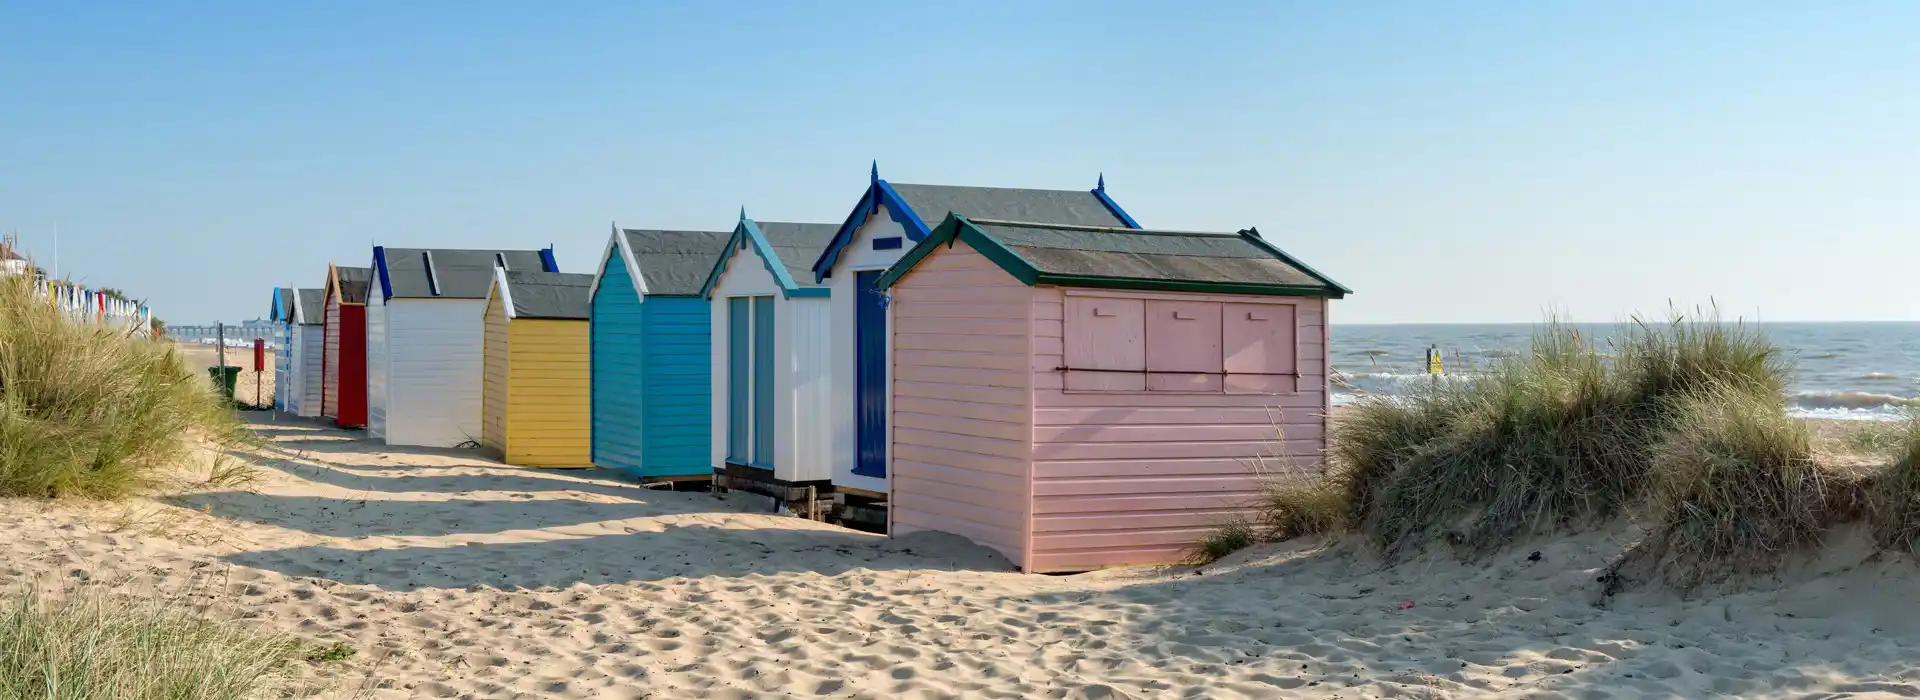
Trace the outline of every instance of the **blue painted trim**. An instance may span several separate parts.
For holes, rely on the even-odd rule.
[[[282,296],[280,292],[285,288],[273,287],[273,294],[272,311],[270,320],[277,322],[283,322],[287,320],[287,315],[282,303]]]
[[[1101,185],[1091,191],[1102,203],[1107,209],[1126,224],[1128,228],[1137,229],[1143,228],[1117,204],[1105,191],[1103,177]]]
[[[539,251],[544,271],[549,272],[560,272],[552,246]]]
[[[374,246],[374,259],[383,296],[383,300],[388,300],[392,298],[391,288],[387,264],[383,246]]]
[[[830,296],[830,289],[823,287],[801,287],[792,277],[769,242],[752,219],[742,218],[737,225],[733,235],[702,288],[701,296],[710,299],[714,288],[725,271],[732,258],[750,244],[786,298],[824,298]]]
[[[838,258],[846,247],[850,246],[855,233],[877,209],[876,202],[886,207],[891,219],[902,226],[910,239],[917,242],[924,239],[931,230],[920,217],[887,182],[876,177],[835,235],[834,239],[812,266],[816,284],[823,282],[829,275]]]
[[[873,239],[872,246],[872,250],[898,250],[903,248],[903,237],[885,237]]]

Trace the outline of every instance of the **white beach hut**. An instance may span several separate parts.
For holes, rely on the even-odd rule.
[[[828,288],[814,283],[807,269],[839,227],[829,224],[754,222],[743,214],[701,292],[711,305],[713,438],[712,451],[716,486],[770,496],[778,507],[801,501],[809,492],[822,497],[831,492],[832,450],[829,384],[830,354]],[[805,505],[804,512],[825,513],[815,502]]]
[[[285,358],[281,365],[284,376],[277,379],[277,389],[284,392],[281,409],[289,413],[305,417],[320,416],[323,368],[325,289],[292,289],[289,298],[291,308],[288,314],[289,329],[285,344],[279,351]]]
[[[833,483],[843,518],[884,522],[884,513],[858,517],[855,512],[874,502],[883,502],[889,492],[888,417],[898,409],[890,406],[890,377],[894,351],[884,291],[874,286],[880,276],[951,213],[963,216],[1085,226],[1137,229],[1139,225],[1108,195],[1102,175],[1091,189],[1060,190],[895,183],[881,178],[875,163],[869,185],[831,241],[811,263],[810,281],[831,288],[832,389]],[[946,351],[958,332],[951,324],[944,328],[921,329],[901,337],[902,351],[919,355]]]
[[[367,304],[367,422],[369,433],[392,445],[452,447],[481,440],[482,385],[484,356],[484,313],[496,266],[512,271],[559,271],[551,250],[479,250],[376,248],[373,252],[374,279]]]

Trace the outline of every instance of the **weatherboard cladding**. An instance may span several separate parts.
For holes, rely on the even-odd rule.
[[[589,319],[590,303],[589,291],[595,276],[582,273],[528,272],[509,271],[505,273],[515,318],[578,320]]]
[[[325,289],[299,289],[295,291],[298,296],[298,314],[294,320],[301,325],[322,325],[324,320],[325,294]]]
[[[671,296],[698,296],[716,261],[732,236],[731,232],[652,230],[622,230],[625,248],[632,256],[650,295]]]
[[[422,298],[485,299],[494,280],[493,270],[503,258],[509,271],[547,271],[544,256],[538,250],[481,250],[382,248],[388,298]],[[427,260],[430,255],[432,262],[431,276],[428,273]]]
[[[1127,223],[1114,214],[1093,192],[1086,190],[1050,190],[888,183],[929,229],[939,225],[949,213],[985,219],[1038,222],[1079,226],[1126,227]]]

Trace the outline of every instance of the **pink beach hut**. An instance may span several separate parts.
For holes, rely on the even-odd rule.
[[[962,536],[1003,553],[1025,572],[1056,572],[1178,562],[1214,525],[1248,512],[1257,487],[1253,468],[1262,461],[1317,471],[1323,459],[1328,413],[1327,307],[1350,291],[1273,246],[1252,229],[1235,233],[1198,233],[998,221],[949,216],[876,283],[887,295],[893,333],[890,533],[936,530]]]

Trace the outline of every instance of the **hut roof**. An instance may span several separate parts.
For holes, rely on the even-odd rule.
[[[1351,291],[1269,243],[1253,228],[1234,233],[1167,231],[978,219],[952,215],[881,278],[881,285],[891,285],[939,245],[964,241],[1027,285],[1046,284],[1061,286],[1302,296],[1342,297]]]
[[[364,304],[367,300],[369,285],[372,275],[371,267],[357,267],[335,266],[335,272],[340,287],[339,293],[343,303],[352,304]]]
[[[912,240],[920,241],[949,214],[996,220],[1021,221],[1083,226],[1140,228],[1106,193],[1102,176],[1093,190],[1057,190],[892,183],[879,178],[876,166],[869,189],[811,267],[815,277],[822,279],[828,274],[844,248],[852,243],[853,235],[880,204],[885,204],[891,216],[904,227]]]
[[[1127,221],[1116,215],[1090,190],[1055,190],[890,183],[892,188],[929,229],[937,225],[950,213],[986,219],[1039,222],[1059,224],[1112,227],[1127,227]]]
[[[700,292],[702,296],[709,295],[734,256],[730,254],[734,246],[752,246],[786,296],[827,296],[827,289],[804,267],[817,258],[821,251],[832,241],[840,227],[832,224],[777,222],[760,222],[742,217],[726,247],[717,258]]]
[[[503,265],[510,271],[558,271],[550,250],[492,250],[395,248],[375,247],[375,261],[379,286],[384,298],[485,299],[494,280],[493,269]]]
[[[269,317],[272,321],[284,323],[292,321],[294,313],[294,290],[290,288],[276,287]]]
[[[730,232],[626,229],[622,233],[622,244],[636,270],[630,273],[640,275],[649,295],[698,296],[716,261],[732,236]]]
[[[589,319],[590,299],[589,291],[595,278],[592,274],[497,270],[495,275],[510,310],[509,318],[584,320]]]
[[[294,322],[301,325],[321,325],[324,321],[325,289],[305,288],[296,290],[296,312],[294,316]]]

